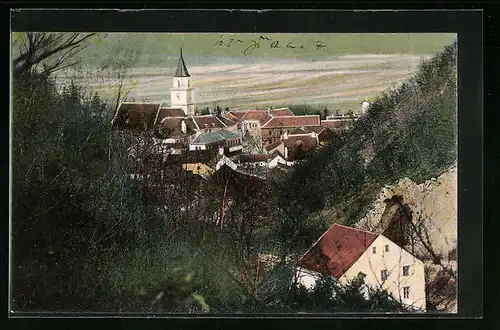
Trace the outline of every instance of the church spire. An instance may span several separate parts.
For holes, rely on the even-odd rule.
[[[183,58],[182,51],[182,46],[180,49],[180,55],[176,71],[175,72],[174,77],[190,77],[190,75],[187,69]]]

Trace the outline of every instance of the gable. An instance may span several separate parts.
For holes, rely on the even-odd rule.
[[[112,126],[114,129],[123,130],[141,131],[151,129],[154,125],[158,112],[160,108],[160,104],[152,103],[132,103],[124,102],[119,105],[115,116],[112,121]]]
[[[297,264],[300,267],[322,274],[328,274],[338,278],[343,275],[362,254],[372,242],[376,239],[378,235],[370,232],[360,230],[353,228],[335,224],[329,228],[311,248],[301,258]]]
[[[265,111],[263,110],[249,110],[241,117],[241,121],[258,121],[261,126],[268,122],[272,117]]]

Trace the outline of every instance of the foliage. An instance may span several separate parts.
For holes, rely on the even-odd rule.
[[[316,285],[311,289],[307,289],[301,284],[292,285],[292,293],[289,299],[289,304],[292,309],[307,312],[376,312],[402,312],[408,309],[400,303],[396,301],[384,291],[380,289],[376,290],[368,289],[365,284],[361,276],[356,277],[345,285],[341,285],[338,281],[329,276],[324,276],[317,280]]]

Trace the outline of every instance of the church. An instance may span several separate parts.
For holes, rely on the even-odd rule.
[[[242,149],[241,144],[242,137],[237,128],[237,123],[219,114],[199,115],[195,114],[195,97],[190,75],[183,56],[181,48],[177,66],[172,79],[172,86],[170,90],[170,105],[166,105],[165,102],[147,103],[121,102],[112,121],[112,126],[114,130],[135,134],[150,134],[157,144],[162,146],[161,150],[174,154],[178,154],[187,149],[192,150],[216,150],[220,153],[237,151]]]
[[[191,77],[187,69],[182,53],[182,48],[180,49],[180,55],[175,73],[173,79],[173,86],[171,90],[171,108],[178,108],[183,110],[185,115],[189,117],[194,116],[194,91],[191,85]]]

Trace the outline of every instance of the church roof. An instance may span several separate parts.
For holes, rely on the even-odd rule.
[[[155,120],[161,105],[158,103],[138,103],[122,102],[119,106],[115,115],[112,121],[112,127],[119,130],[125,130],[142,131],[150,129],[154,126]]]
[[[185,64],[182,53],[182,47],[180,50],[180,55],[176,70],[174,76],[175,77],[190,77],[190,75]]]

